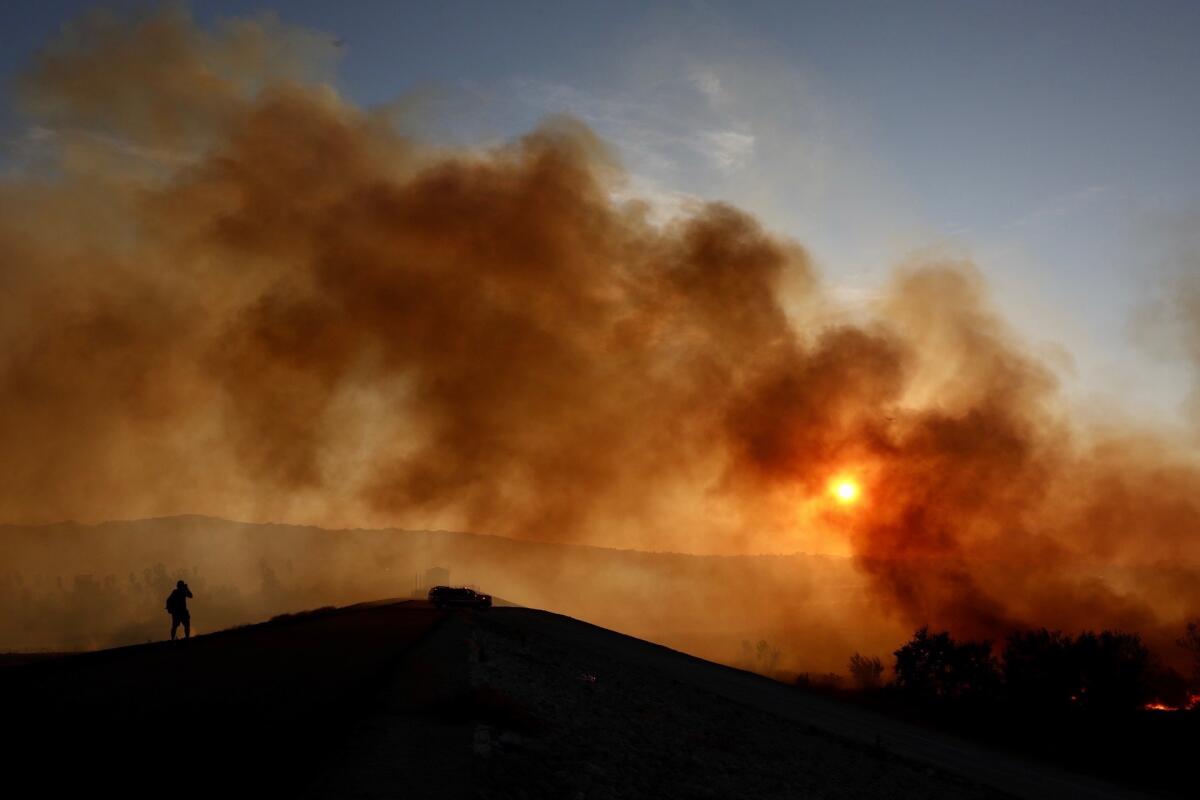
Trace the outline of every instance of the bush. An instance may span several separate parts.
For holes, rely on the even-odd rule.
[[[1178,694],[1179,690],[1166,672],[1155,668],[1147,648],[1136,634],[1107,631],[1083,633],[1073,638],[1058,631],[1041,629],[1012,634],[1006,641],[1004,656],[1004,674],[1006,694],[1010,700],[1019,704],[1045,710],[1075,708],[1106,712],[1126,711],[1140,708],[1156,693]]]
[[[1077,702],[1081,686],[1074,641],[1071,637],[1060,632],[1041,629],[1014,633],[1007,638],[1004,653],[1003,677],[1008,697],[1017,703],[1043,710],[1064,709]]]
[[[882,682],[883,665],[879,657],[867,657],[855,652],[849,660],[849,672],[851,677],[860,689],[869,690],[878,688]]]
[[[794,681],[794,685],[801,688],[824,693],[837,693],[842,687],[843,677],[835,673],[815,673],[805,672],[798,675]]]
[[[1188,651],[1192,656],[1193,679],[1195,688],[1200,689],[1200,619],[1194,619],[1187,622],[1184,635],[1177,641],[1178,645]]]
[[[1140,708],[1149,700],[1149,681],[1152,667],[1149,652],[1138,635],[1116,632],[1104,631],[1099,634],[1087,631],[1076,638],[1074,646],[1079,672],[1080,686],[1079,703],[1082,707],[1107,712],[1131,710]]]
[[[915,632],[913,639],[895,652],[896,662],[894,667],[897,688],[926,699],[943,700],[981,699],[993,695],[999,683],[999,675],[996,663],[992,656],[990,642],[972,642],[956,643],[947,632],[930,633],[926,626]]]
[[[770,646],[766,640],[760,640],[754,647],[745,639],[742,643],[744,668],[766,676],[771,676],[775,674],[778,663],[782,653],[780,649]]]

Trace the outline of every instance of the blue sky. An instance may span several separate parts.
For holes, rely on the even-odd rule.
[[[344,42],[338,88],[365,106],[419,97],[423,133],[471,142],[501,139],[526,130],[548,113],[569,112],[586,120],[611,142],[634,177],[634,187],[667,205],[694,196],[735,201],[809,246],[827,281],[849,301],[869,298],[894,265],[919,252],[972,258],[985,273],[1003,310],[1034,348],[1072,362],[1063,386],[1082,400],[1171,416],[1187,390],[1190,373],[1158,348],[1151,353],[1133,323],[1182,270],[1195,272],[1200,202],[1200,3],[1120,2],[723,3],[719,2],[322,2],[252,3],[223,1],[191,4],[202,22],[274,8],[285,21],[332,33]],[[0,7],[0,74],[9,79],[62,24],[91,3],[11,0]]]

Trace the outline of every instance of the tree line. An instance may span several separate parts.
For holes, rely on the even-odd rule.
[[[1115,631],[1086,631],[1073,635],[1046,628],[1013,632],[996,649],[991,641],[957,641],[947,632],[934,632],[924,627],[894,653],[893,680],[887,689],[921,704],[931,706],[973,706],[1001,702],[1048,713],[1073,710],[1110,714],[1146,708],[1184,708],[1195,704],[1196,693],[1200,688],[1200,622],[1190,622],[1178,643],[1192,654],[1196,672],[1189,678],[1157,661],[1138,634]],[[885,689],[884,666],[880,658],[854,653],[848,664],[851,679],[859,689],[871,691]]]

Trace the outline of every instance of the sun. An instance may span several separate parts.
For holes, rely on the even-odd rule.
[[[830,493],[837,502],[844,505],[848,505],[855,502],[860,498],[861,490],[857,482],[850,478],[844,477],[840,477],[832,480],[830,484]]]

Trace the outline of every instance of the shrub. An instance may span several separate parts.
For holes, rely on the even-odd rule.
[[[868,690],[878,688],[882,681],[883,666],[881,660],[877,657],[867,657],[855,652],[849,660],[849,672],[856,685],[861,689]]]
[[[1187,622],[1184,635],[1177,641],[1178,645],[1192,654],[1193,679],[1195,683],[1195,688],[1200,689],[1200,619],[1194,619]]]
[[[1073,707],[1097,711],[1110,712],[1140,708],[1153,694],[1167,692],[1173,696],[1179,693],[1165,672],[1154,667],[1147,648],[1136,634],[1108,631],[1083,633],[1074,638],[1057,631],[1041,629],[1014,633],[1006,641],[1003,672],[1007,697],[1016,703],[1045,710]]]
[[[924,698],[942,700],[979,699],[993,695],[999,683],[998,668],[992,656],[990,642],[972,642],[956,643],[947,632],[930,633],[926,626],[915,632],[913,639],[895,652],[896,660],[894,669],[898,688]]]
[[[1118,632],[1104,631],[1100,633],[1086,632],[1076,638],[1074,646],[1079,672],[1080,692],[1078,701],[1081,706],[1094,710],[1110,712],[1138,709],[1147,701],[1149,696],[1149,680],[1152,666],[1149,652],[1138,635]]]
[[[843,677],[835,673],[815,673],[805,672],[798,675],[793,683],[798,687],[820,692],[836,692],[842,688]]]
[[[1077,701],[1080,691],[1080,679],[1073,638],[1060,632],[1041,629],[1014,633],[1007,638],[1004,653],[1003,677],[1008,697],[1021,704],[1047,710],[1067,708]]]

